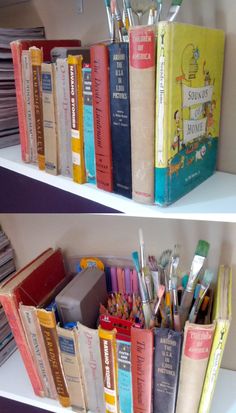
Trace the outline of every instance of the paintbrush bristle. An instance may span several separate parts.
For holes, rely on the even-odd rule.
[[[202,281],[202,285],[203,284],[206,286],[210,284],[211,284],[211,283],[213,280],[214,276],[214,272],[209,270],[205,270],[204,276]]]
[[[168,249],[166,250],[164,250],[159,259],[159,265],[163,268],[165,268],[169,263],[172,252],[172,250]]]
[[[131,5],[130,0],[125,0],[126,6],[127,8],[131,8]]]
[[[110,7],[110,0],[104,0],[105,5],[106,7]]]
[[[201,256],[206,258],[208,254],[210,245],[207,241],[201,240],[199,240],[198,243],[195,253],[195,255]]]

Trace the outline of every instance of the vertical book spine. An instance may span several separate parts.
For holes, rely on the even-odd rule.
[[[120,411],[123,413],[133,413],[132,388],[131,362],[131,345],[130,341],[120,340],[122,339],[117,339],[117,353],[118,375],[118,387],[119,401]]]
[[[91,47],[92,88],[93,104],[94,126],[95,152],[96,166],[97,187],[107,191],[112,192],[113,188],[112,163],[112,149],[111,140],[110,117],[110,105],[109,76],[109,59],[107,46],[103,45],[95,45]]]
[[[155,413],[174,413],[176,404],[177,392],[178,388],[179,370],[181,354],[182,338],[182,333],[173,331],[166,328],[156,328],[154,331],[154,342],[155,346],[154,359],[154,408]]]
[[[70,400],[65,379],[60,357],[59,350],[58,338],[56,328],[56,322],[55,315],[53,311],[49,311],[42,309],[38,309],[37,314],[42,332],[44,341],[51,370],[59,400],[62,406],[66,407],[70,406]]]
[[[155,28],[152,26],[139,26],[130,28],[129,32],[130,40],[130,53],[129,57],[130,67],[130,96],[131,130],[132,171],[132,194],[134,200],[144,203],[149,204],[153,203],[154,197],[154,134],[155,112],[155,36]]]
[[[132,199],[132,187],[131,164],[131,136],[130,113],[129,77],[129,47],[128,43],[114,43],[109,46],[110,66],[110,100],[111,122],[112,153],[113,167],[113,176],[114,192]]]
[[[38,165],[40,170],[45,170],[45,158],[44,141],[43,118],[42,96],[41,83],[41,65],[43,60],[42,51],[41,49],[34,47],[29,48],[31,60],[32,68],[33,93],[34,97],[35,120],[36,130],[37,147],[38,161]]]
[[[84,115],[84,142],[85,162],[87,182],[90,183],[96,183],[96,175],[95,158],[94,135],[93,113],[92,96],[92,79],[91,68],[87,67],[82,69],[83,73],[83,93]]]
[[[71,116],[71,137],[72,157],[73,179],[76,183],[82,184],[86,182],[85,166],[84,161],[84,149],[83,126],[83,112],[82,77],[82,61],[83,59],[81,55],[77,56],[68,55],[69,77],[70,94]]]

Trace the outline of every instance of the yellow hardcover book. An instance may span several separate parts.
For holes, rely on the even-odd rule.
[[[174,22],[159,22],[158,27],[156,85],[156,117],[155,140],[155,202],[160,205],[167,205],[172,203],[209,177],[215,171],[220,120],[221,98],[225,35],[222,30],[215,29]]]
[[[86,183],[86,177],[84,155],[84,147],[83,124],[83,90],[82,69],[82,65],[83,57],[80,55],[68,55],[69,77],[70,98],[71,112],[71,140],[72,156],[73,178],[74,181],[80,184]]]
[[[100,342],[101,357],[102,363],[103,376],[104,390],[104,394],[106,413],[119,413],[118,399],[117,382],[117,369],[116,346],[116,330],[108,331],[103,329],[99,327],[98,331]]]
[[[207,413],[209,412],[219,371],[220,366],[224,350],[228,335],[231,319],[232,291],[232,272],[231,268],[222,265],[219,270],[217,288],[213,311],[213,318],[216,324],[212,347],[205,377],[198,413]]]
[[[37,143],[38,165],[40,170],[45,170],[45,160],[44,139],[43,116],[42,96],[41,79],[41,65],[43,62],[43,53],[42,49],[33,46],[29,48],[32,70],[33,93],[34,103],[35,118],[36,138]]]

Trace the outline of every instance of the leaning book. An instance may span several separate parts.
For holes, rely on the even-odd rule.
[[[169,205],[190,191],[213,174],[216,166],[217,150],[219,133],[221,102],[221,93],[223,69],[225,35],[221,30],[173,22],[160,22],[158,26],[156,86],[156,120],[155,143],[155,203],[162,206]]]

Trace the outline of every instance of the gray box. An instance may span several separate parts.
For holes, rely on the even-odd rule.
[[[95,329],[97,320],[99,316],[99,309],[100,303],[105,304],[107,301],[108,295],[106,287],[105,273],[96,267],[90,267],[83,270],[74,277],[56,297],[55,299],[58,310],[59,319],[64,324],[68,322],[80,322],[86,326]]]

